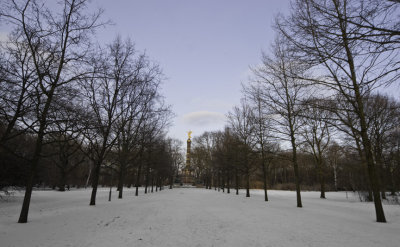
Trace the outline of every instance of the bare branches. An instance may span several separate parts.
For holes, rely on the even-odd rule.
[[[377,218],[377,222],[386,222],[379,195],[379,182],[377,178],[371,144],[371,138],[368,134],[368,118],[365,106],[365,101],[374,90],[383,85],[388,85],[396,81],[400,76],[398,72],[400,69],[398,60],[400,50],[397,43],[398,35],[396,30],[389,31],[398,25],[398,20],[391,19],[395,14],[396,5],[387,1],[366,0],[360,1],[347,0],[343,1],[303,0],[295,0],[290,17],[277,19],[276,26],[277,30],[287,38],[294,56],[301,62],[309,65],[308,69],[323,75],[316,80],[310,79],[311,83],[326,86],[333,91],[332,95],[338,94],[342,101],[338,103],[346,107],[347,111],[335,113],[338,119],[352,131],[347,132],[352,134],[357,144],[362,144],[370,178],[371,186],[373,190]]]
[[[29,129],[36,134],[37,138],[31,161],[31,172],[28,182],[19,222],[23,223],[27,222],[28,212],[34,177],[42,151],[44,142],[48,129],[51,124],[51,110],[54,105],[56,95],[62,86],[74,81],[81,75],[85,73],[82,69],[82,62],[83,58],[90,48],[90,39],[94,29],[104,24],[99,22],[100,12],[90,17],[85,14],[87,0],[75,0],[60,2],[58,6],[61,13],[54,12],[47,8],[43,1],[20,1],[14,0],[2,3],[0,7],[0,19],[9,23],[12,29],[10,36],[10,42],[6,49],[9,55],[16,55],[17,59],[11,60],[15,70],[3,70],[9,86],[19,88],[15,95],[19,98],[14,106],[2,112],[8,117],[8,129],[18,128]],[[10,138],[10,131],[1,136],[2,144]],[[7,98],[1,102],[2,107],[11,101]]]

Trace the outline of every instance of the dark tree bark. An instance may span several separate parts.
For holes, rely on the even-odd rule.
[[[250,197],[250,175],[248,170],[246,170],[246,197]]]
[[[236,195],[239,195],[239,179],[238,170],[236,167],[235,172],[235,181]]]
[[[102,162],[103,161],[98,161],[97,165],[96,163],[93,171],[92,182],[92,189],[90,201],[89,205],[92,206],[96,205],[96,197],[98,185],[99,179],[100,170]]]
[[[120,167],[118,174],[118,199],[122,199],[123,197],[123,188],[125,177],[126,170],[126,166],[123,162],[122,164],[121,162]]]
[[[140,179],[141,175],[142,163],[140,162],[138,167],[137,176],[135,187],[136,187],[135,194],[135,196],[138,196],[138,194]]]

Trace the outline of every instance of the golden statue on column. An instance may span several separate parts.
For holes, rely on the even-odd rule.
[[[188,141],[192,139],[191,138],[192,131],[189,131],[188,134]]]
[[[189,131],[188,134],[187,144],[186,163],[184,170],[183,168],[182,177],[182,182],[186,184],[193,184],[194,182],[193,176],[192,176],[191,159],[190,155],[191,151],[191,137],[192,131]]]

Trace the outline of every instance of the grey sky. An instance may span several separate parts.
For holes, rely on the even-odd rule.
[[[163,86],[163,90],[167,103],[172,104],[176,117],[173,125],[170,129],[170,136],[186,141],[187,136],[186,131],[193,130],[193,136],[200,135],[203,131],[222,129],[225,124],[224,116],[234,105],[239,103],[241,95],[241,82],[245,81],[249,72],[249,65],[259,64],[261,51],[267,49],[274,36],[271,26],[275,15],[280,11],[288,11],[289,0],[146,0],[97,0],[92,3],[106,10],[104,17],[112,20],[115,24],[98,33],[101,42],[110,42],[119,34],[123,38],[131,38],[136,44],[136,49],[145,50],[149,57],[159,63],[168,79]]]

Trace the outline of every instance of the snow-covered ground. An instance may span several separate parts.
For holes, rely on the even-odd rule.
[[[318,192],[302,192],[303,208],[296,208],[295,192],[286,191],[269,191],[270,202],[263,202],[263,191],[253,190],[251,198],[246,198],[242,190],[240,195],[228,194],[211,190],[191,188],[175,188],[145,195],[142,190],[138,198],[134,196],[133,190],[126,190],[122,200],[116,199],[117,193],[113,190],[113,200],[108,202],[108,189],[99,189],[96,206],[89,206],[90,190],[74,190],[65,192],[49,191],[33,191],[28,224],[16,224],[21,206],[22,193],[18,193],[8,202],[0,201],[0,246],[30,247],[37,246],[43,247],[74,246],[116,247],[127,246],[272,246],[326,246],[400,246],[400,205],[384,205],[388,224],[376,223],[373,204],[357,202],[357,196],[350,192],[347,199],[345,192],[327,193],[327,200],[320,200]]]

